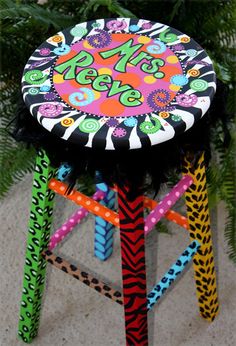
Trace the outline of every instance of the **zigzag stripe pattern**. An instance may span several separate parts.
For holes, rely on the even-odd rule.
[[[132,203],[126,199],[127,191],[126,187],[118,187],[118,199],[120,223],[121,251],[122,263],[123,289],[126,331],[126,343],[130,346],[144,346],[148,345],[147,320],[147,304],[146,281],[145,256],[144,229],[143,206],[143,196],[138,196]]]
[[[102,218],[96,215],[95,222],[95,230],[94,249],[94,253],[96,257],[103,261],[104,261],[110,257],[113,251],[113,236],[115,228],[112,224],[106,221]],[[96,185],[97,191],[101,191],[106,194],[104,198],[100,203],[105,206],[114,211],[115,203],[115,192],[109,189],[106,183],[100,183]]]

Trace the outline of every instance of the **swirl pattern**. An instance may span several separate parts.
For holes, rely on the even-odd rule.
[[[150,53],[155,54],[161,54],[165,52],[166,50],[166,45],[162,42],[158,40],[154,40],[155,45],[151,45],[147,47],[147,51]]]
[[[187,51],[186,49],[186,54],[191,57],[195,57],[197,54],[197,50],[193,49],[188,49]]]
[[[79,26],[77,26],[73,28],[70,31],[71,35],[75,37],[82,37],[86,35],[87,33],[87,29]]]
[[[98,33],[99,34],[89,36],[87,39],[87,40],[90,45],[91,46],[95,48],[103,48],[107,46],[111,43],[111,35],[107,32],[104,30],[100,29],[96,29],[96,30]]]
[[[74,124],[74,119],[72,118],[65,118],[61,121],[61,125],[65,127],[69,127]]]
[[[40,124],[48,128],[60,137],[64,136],[69,142],[72,138],[83,138],[83,145],[93,148],[103,142],[105,150],[128,149],[135,149],[146,146],[155,145],[180,134],[186,128],[190,128],[208,109],[215,90],[215,76],[211,61],[202,48],[186,35],[165,25],[140,19],[114,18],[96,20],[71,27],[51,37],[36,49],[26,65],[22,82],[22,89],[27,106],[30,106],[30,111]],[[158,65],[156,58],[162,59],[164,65]],[[78,61],[74,58],[78,53]],[[88,83],[82,83],[87,79]]]
[[[40,106],[38,111],[44,116],[47,117],[52,118],[56,117],[61,114],[62,110],[63,110],[63,106],[60,104],[45,103]]]
[[[197,79],[193,80],[190,84],[190,88],[193,90],[198,91],[204,91],[208,88],[208,84],[205,80],[201,79]]]
[[[79,88],[78,90],[80,91],[73,93],[69,96],[69,100],[72,105],[79,106],[85,106],[93,102],[94,100],[94,94],[92,90],[88,88]]]
[[[92,119],[86,119],[82,121],[79,125],[79,130],[85,133],[92,133],[96,132],[100,129],[100,125],[98,120],[90,118]]]
[[[61,35],[54,35],[50,40],[55,43],[59,43],[62,42],[63,39]]]
[[[160,111],[164,110],[163,107],[165,107],[168,102],[170,99],[170,94],[167,90],[161,89],[157,89],[150,93],[147,98],[147,102],[148,104],[153,110]]]
[[[161,32],[159,36],[160,40],[166,43],[170,43],[176,41],[177,39],[177,35],[173,33],[170,33],[170,29],[169,28],[165,30],[166,31]]]
[[[169,117],[170,115],[170,113],[163,111],[161,112],[159,112],[159,116],[162,118],[164,118],[164,119]]]
[[[109,30],[119,31],[120,30],[124,30],[127,26],[126,22],[124,20],[120,21],[122,20],[113,20],[109,21],[106,25]]]
[[[186,36],[182,37],[181,36],[180,40],[182,43],[186,43],[190,42],[190,38]]]
[[[33,88],[33,87],[29,89],[28,92],[30,95],[37,95],[39,93],[39,89],[37,88]]]
[[[145,121],[139,125],[140,130],[144,133],[147,134],[153,134],[160,130],[161,126],[161,122],[157,119],[153,117],[149,118],[153,121]],[[154,125],[153,123],[154,121]]]
[[[200,71],[196,69],[191,69],[187,71],[188,72],[186,73],[192,77],[196,77],[200,75]]]
[[[47,80],[48,76],[49,75],[44,75],[42,71],[40,70],[31,70],[27,72],[26,73],[24,76],[25,80],[27,83],[36,85],[38,84],[42,84]]]
[[[194,94],[189,95],[185,94],[180,94],[176,96],[176,100],[179,105],[185,107],[189,107],[193,106],[197,103],[198,99],[198,97]]]

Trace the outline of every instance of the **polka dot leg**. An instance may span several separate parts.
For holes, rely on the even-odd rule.
[[[95,220],[95,230],[94,249],[94,253],[96,257],[103,261],[107,260],[111,256],[113,249],[113,240],[114,226],[110,223],[106,221],[102,218],[96,215]],[[107,207],[112,210],[114,210],[115,202],[115,192],[109,189],[109,187],[104,183],[100,183],[96,185],[97,191],[101,191],[105,193],[105,197],[101,202],[101,204]]]
[[[29,224],[29,228],[25,261],[23,284],[23,291],[20,312],[19,329],[18,333],[21,339],[25,342],[31,342],[32,340],[37,334],[39,323],[41,303],[43,293],[46,270],[46,262],[41,255],[42,251],[47,249],[50,236],[51,218],[52,220],[54,192],[48,189],[47,185],[49,180],[54,176],[54,170],[50,166],[49,160],[44,151],[39,151],[37,156],[33,182],[32,201]]]

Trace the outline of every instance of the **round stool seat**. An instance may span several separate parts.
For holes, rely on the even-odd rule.
[[[145,20],[122,18],[117,19],[101,19],[82,23],[58,33],[43,43],[31,56],[25,68],[22,80],[22,88],[24,100],[31,113],[44,128],[63,139],[89,148],[109,150],[146,148],[169,140],[191,128],[208,110],[216,88],[215,75],[211,61],[204,50],[190,37],[166,25]]]

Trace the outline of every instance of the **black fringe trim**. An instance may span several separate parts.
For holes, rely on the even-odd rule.
[[[17,112],[14,122],[15,128],[12,135],[16,141],[23,141],[28,145],[32,145],[37,149],[41,148],[45,149],[53,166],[57,167],[64,163],[68,163],[72,168],[72,173],[68,176],[69,190],[72,189],[80,175],[88,174],[93,177],[95,176],[95,171],[99,171],[104,182],[111,186],[115,183],[121,185],[129,185],[129,194],[127,197],[132,200],[137,195],[139,186],[144,186],[143,190],[152,189],[157,193],[162,183],[167,182],[170,175],[181,170],[181,159],[186,152],[194,152],[193,161],[197,159],[198,155],[204,150],[206,154],[206,163],[208,164],[211,156],[210,143],[210,135],[216,125],[217,121],[221,120],[225,131],[225,144],[229,143],[230,140],[227,125],[227,116],[225,107],[226,99],[228,93],[227,86],[221,82],[217,80],[217,92],[210,108],[206,115],[200,120],[188,131],[164,143],[159,144],[150,148],[133,150],[128,151],[120,150],[113,151],[97,150],[81,147],[57,137],[43,128],[32,116],[21,98],[18,105]],[[147,180],[149,183],[144,184]]]

